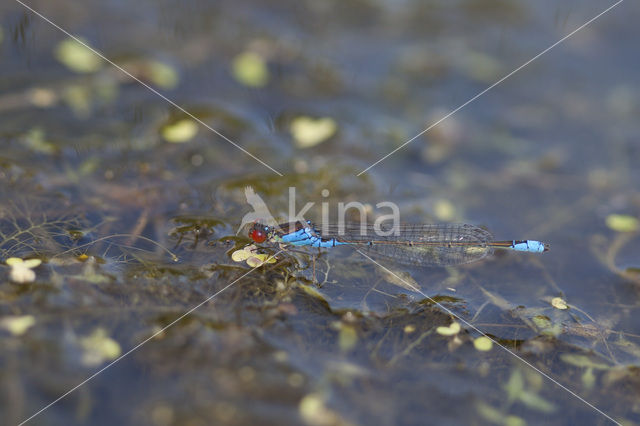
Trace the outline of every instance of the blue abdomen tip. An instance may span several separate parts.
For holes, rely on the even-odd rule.
[[[522,251],[538,253],[545,252],[546,248],[545,244],[541,242],[533,240],[526,240],[522,241],[514,241],[512,248],[513,249],[518,251]]]

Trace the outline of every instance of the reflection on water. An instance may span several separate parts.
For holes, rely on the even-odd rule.
[[[636,313],[640,280],[638,99],[635,49],[637,4],[622,4],[359,177],[366,168],[604,9],[594,0],[579,5],[496,1],[278,2],[270,4],[190,1],[177,6],[168,2],[60,2],[32,6],[183,108],[185,113],[73,41],[17,3],[1,5],[0,153],[0,268],[1,410],[9,423],[19,423],[145,339],[159,335],[34,419],[32,423],[150,424],[347,423],[455,423],[522,424],[540,421],[568,424],[604,417],[496,345],[488,347],[479,334],[434,304],[435,300],[618,421],[638,422],[637,401],[640,328]],[[498,239],[531,238],[551,243],[551,251],[541,256],[503,252],[479,263],[445,268],[407,267],[385,262],[392,274],[350,251],[288,251],[238,280],[251,269],[230,256],[251,241],[236,230],[247,210],[243,189],[251,185],[275,215],[287,216],[289,187],[296,187],[298,209],[313,201],[309,219],[321,219],[321,203],[360,201],[374,209],[381,200],[397,203],[406,222],[467,222],[490,228]],[[168,329],[162,329],[218,291],[217,296]]]

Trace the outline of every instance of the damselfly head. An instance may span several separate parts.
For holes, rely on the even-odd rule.
[[[248,235],[253,241],[257,243],[261,243],[265,241],[268,237],[269,233],[269,227],[263,224],[256,222],[254,222],[249,230]]]

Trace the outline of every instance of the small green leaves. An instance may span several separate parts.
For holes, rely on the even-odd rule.
[[[305,424],[318,426],[321,425],[348,424],[344,419],[341,419],[339,415],[328,407],[323,396],[318,393],[310,393],[302,398],[299,404],[299,413]]]
[[[166,125],[162,128],[161,133],[163,137],[167,142],[176,143],[182,143],[187,142],[193,138],[198,133],[198,124],[190,118],[185,118]]]
[[[581,379],[585,388],[590,389],[594,387],[596,380],[595,376],[593,372],[593,368],[590,367],[585,370],[586,371],[582,374]]]
[[[0,328],[3,328],[10,332],[12,335],[17,336],[23,335],[27,330],[33,326],[36,322],[35,318],[31,315],[26,315],[22,316],[10,316],[0,319]]]
[[[537,315],[531,318],[532,322],[541,333],[546,335],[557,336],[562,333],[562,325],[553,323],[550,318],[544,315]]]
[[[308,148],[323,142],[333,136],[337,130],[337,124],[333,119],[328,117],[318,118],[314,118],[306,116],[302,116],[294,119],[291,123],[290,130],[296,145],[300,148]]]
[[[516,369],[512,373],[508,381],[505,385],[505,389],[507,393],[507,398],[509,402],[519,401],[528,407],[537,411],[546,413],[550,413],[556,410],[556,406],[536,393],[534,386],[525,387],[525,380],[520,370]]]
[[[508,401],[511,402],[517,400],[520,394],[524,388],[524,379],[522,373],[517,369],[512,372],[508,382],[506,383],[505,388],[507,395]]]
[[[98,71],[103,65],[103,60],[96,54],[82,44],[70,38],[59,43],[55,51],[55,57],[66,66],[73,71],[80,73],[90,73]]]
[[[40,265],[42,260],[38,259],[34,259],[24,260],[20,258],[13,257],[6,260],[6,264],[11,267],[10,278],[13,282],[20,283],[27,283],[35,281],[36,275],[32,269]]]
[[[266,263],[275,263],[276,261],[275,257],[257,252],[258,248],[254,245],[250,245],[239,250],[233,251],[231,258],[236,262],[241,262],[245,261],[251,267],[257,267],[261,266]]]
[[[638,219],[632,216],[627,215],[615,214],[609,214],[606,219],[606,225],[611,229],[618,232],[634,232],[639,230],[640,226]]]
[[[416,328],[416,326],[412,324],[409,324],[404,327],[404,333],[409,334],[415,332]]]
[[[232,64],[232,75],[238,82],[246,86],[257,88],[263,87],[268,83],[269,77],[269,72],[263,57],[253,52],[244,52],[235,57]]]
[[[80,339],[79,343],[83,350],[82,360],[85,365],[90,366],[94,366],[102,364],[103,362],[115,359],[121,354],[121,348],[118,342],[108,336],[106,331],[102,328],[97,328],[88,336]]]
[[[459,333],[461,329],[461,327],[459,323],[455,321],[447,327],[443,326],[437,327],[436,332],[441,335],[446,336],[453,336]]]
[[[445,199],[440,199],[435,201],[433,208],[434,214],[438,220],[445,221],[449,221],[453,220],[456,216],[456,209],[454,205],[449,200]]]
[[[341,323],[339,327],[338,342],[338,346],[342,352],[348,352],[353,349],[356,345],[358,340],[358,336],[356,331],[353,326]]]
[[[164,89],[173,89],[178,85],[179,79],[178,72],[171,66],[165,63],[158,61],[150,61],[147,65],[149,77],[152,83]]]
[[[551,301],[551,305],[555,308],[560,310],[564,310],[568,309],[568,305],[567,305],[566,301],[559,297],[554,297]]]
[[[474,347],[479,351],[488,351],[492,349],[493,344],[492,340],[485,336],[480,336],[474,340]]]
[[[591,368],[598,369],[602,370],[610,368],[609,365],[599,362],[594,361],[586,355],[574,354],[566,353],[560,355],[560,359],[564,362],[577,367],[586,368]]]

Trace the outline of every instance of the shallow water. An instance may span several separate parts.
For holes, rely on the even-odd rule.
[[[190,113],[191,117],[111,64],[100,61],[16,1],[0,4],[0,143],[0,348],[0,410],[5,424],[19,424],[124,354],[122,359],[31,419],[28,424],[317,424],[603,424],[611,422],[588,403],[625,425],[640,422],[640,324],[635,313],[640,306],[640,196],[639,91],[636,3],[624,2],[363,174],[368,167],[608,7],[600,2],[564,3],[487,0],[443,1],[251,2],[139,1],[28,3],[65,30],[79,36],[118,65]],[[250,243],[244,232],[236,234],[244,215],[251,211],[244,194],[249,185],[281,219],[289,213],[289,187],[295,187],[297,210],[314,201],[309,218],[336,217],[338,202],[357,201],[369,205],[369,219],[389,211],[375,206],[383,200],[397,204],[405,222],[468,222],[488,228],[499,239],[540,239],[552,248],[542,255],[502,252],[480,262],[448,268],[405,267],[384,262],[383,269],[346,247],[321,253],[311,271],[316,251],[277,253],[277,262],[254,269],[230,256]],[[19,284],[7,258],[42,259],[33,279]],[[482,331],[506,348],[476,349]],[[205,126],[213,128],[260,160],[253,158]],[[466,321],[455,333],[453,313]]]

